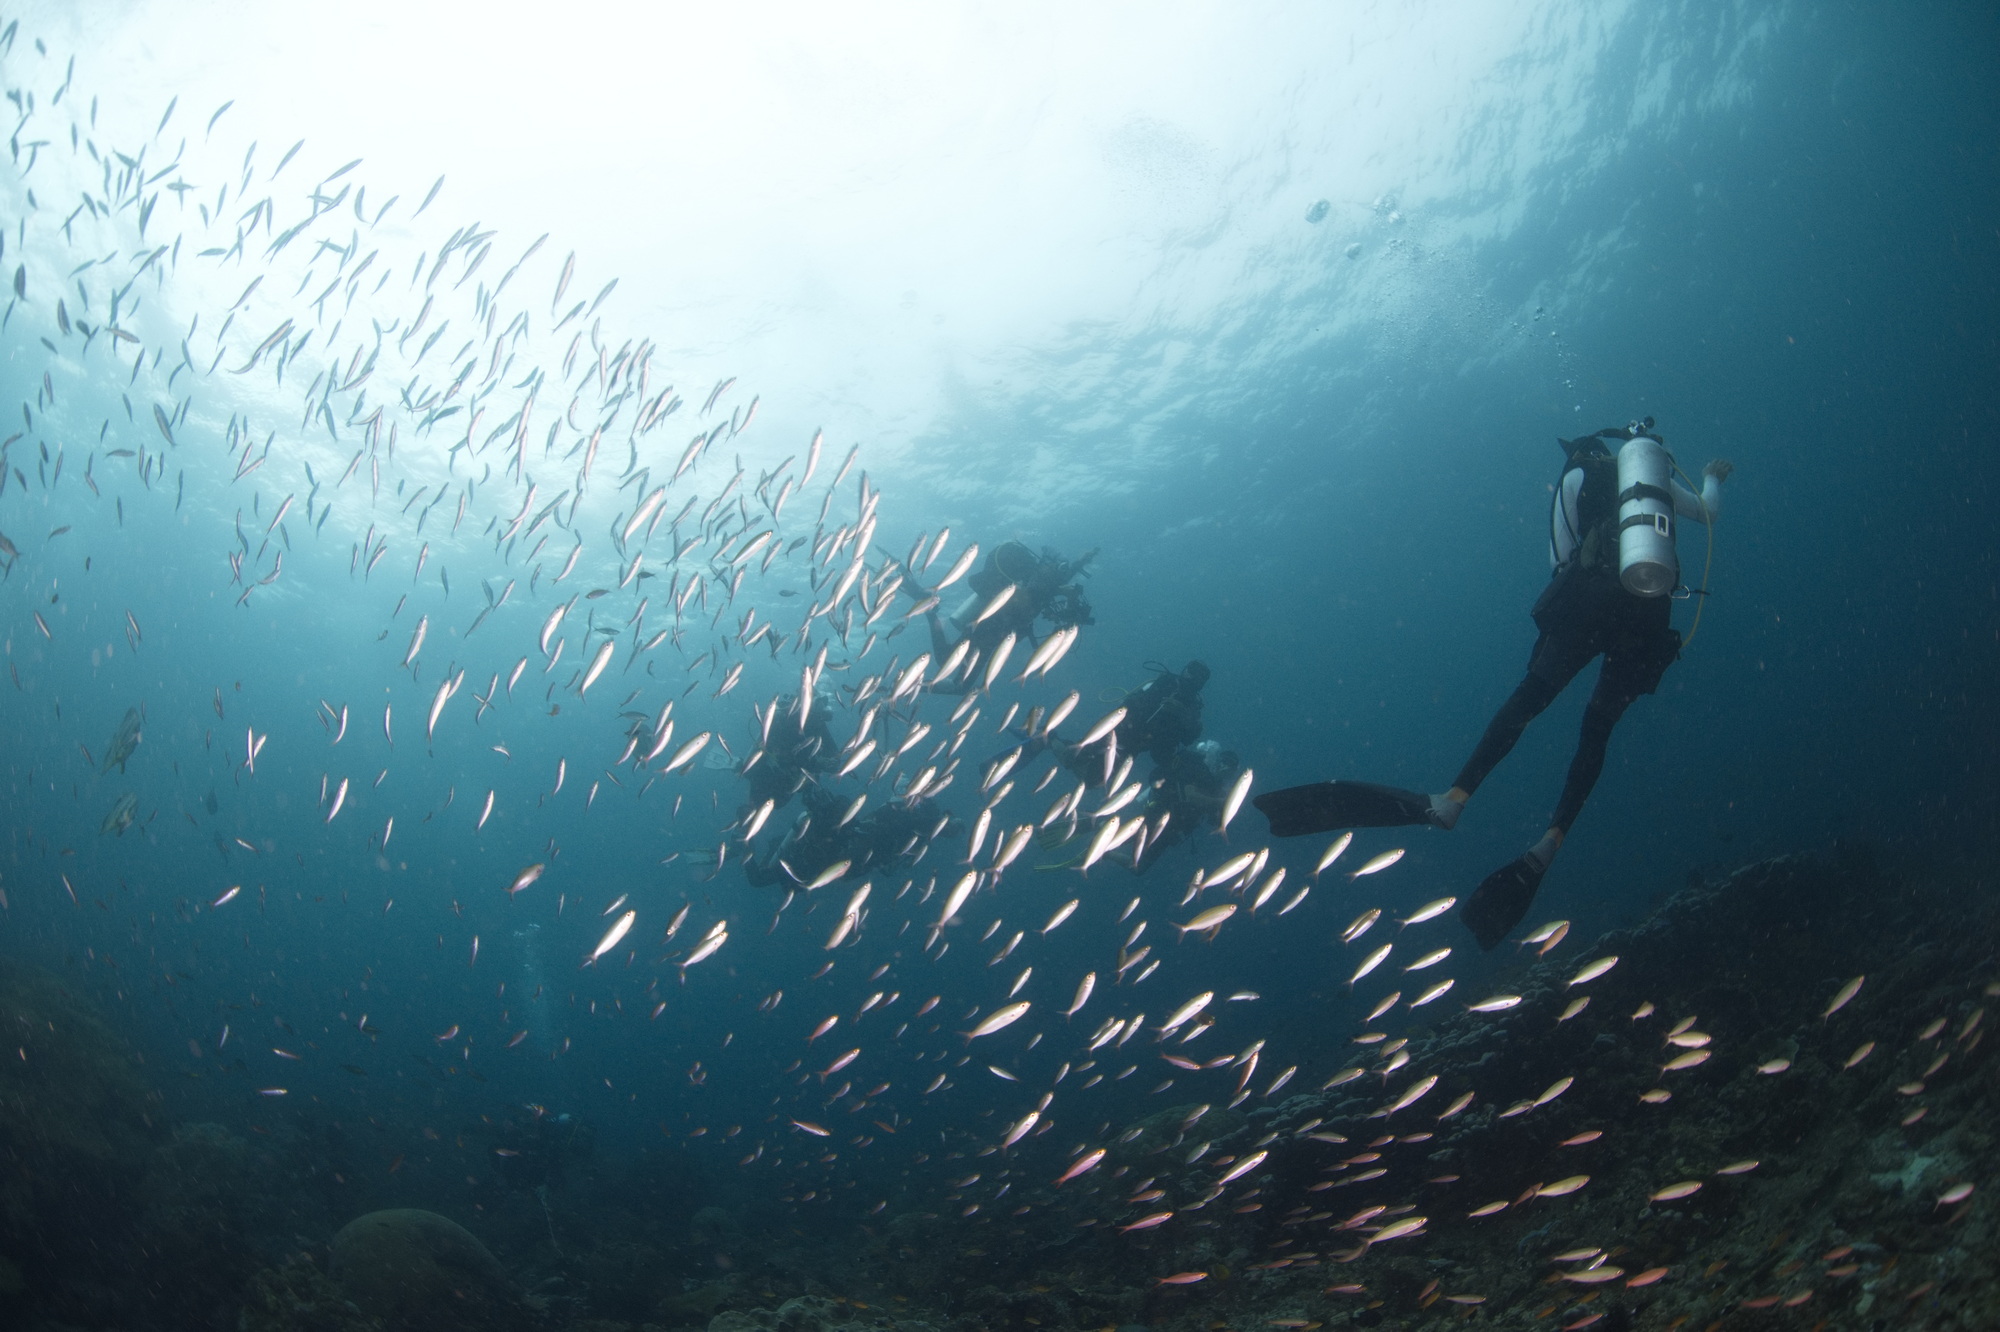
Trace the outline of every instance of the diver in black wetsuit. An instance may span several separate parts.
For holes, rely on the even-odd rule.
[[[1560,443],[1567,457],[1552,498],[1550,548],[1553,576],[1531,611],[1539,631],[1524,678],[1497,712],[1449,791],[1432,796],[1363,782],[1331,781],[1267,793],[1254,801],[1269,817],[1274,835],[1285,836],[1349,827],[1425,824],[1453,829],[1472,793],[1511,750],[1525,729],[1593,658],[1603,658],[1561,796],[1543,836],[1521,856],[1487,877],[1459,912],[1483,948],[1491,949],[1519,922],[1602,770],[1611,731],[1633,700],[1654,692],[1683,644],[1669,620],[1678,567],[1673,547],[1677,517],[1709,525],[1719,512],[1720,486],[1734,468],[1723,460],[1706,465],[1701,495],[1669,479],[1672,461],[1649,419]]]
[[[820,869],[841,859],[853,859],[846,853],[851,841],[851,826],[840,823],[849,802],[815,782],[807,781],[801,789],[803,810],[790,829],[762,854],[753,852],[742,861],[745,878],[755,887],[790,886],[794,881],[787,873],[787,864],[810,879]]]
[[[1211,675],[1210,668],[1201,660],[1191,660],[1177,673],[1160,666],[1154,678],[1125,697],[1126,716],[1116,729],[1121,752],[1148,754],[1159,767],[1169,765],[1178,752],[1201,738],[1203,703],[1201,692]]]
[[[1159,665],[1153,679],[1125,695],[1123,705],[1127,713],[1114,730],[1117,754],[1150,755],[1157,769],[1170,765],[1180,751],[1198,741],[1202,733],[1203,689],[1212,672],[1202,660],[1190,660],[1178,673]],[[1050,748],[1072,773],[1091,780],[1101,780],[1089,751],[1052,732],[1045,737]]]
[[[961,641],[971,647],[953,678],[928,687],[938,694],[963,694],[972,689],[987,658],[1008,637],[1031,649],[1037,642],[1035,624],[1045,618],[1054,629],[1095,624],[1094,615],[1079,582],[1098,552],[1094,549],[1075,561],[1067,561],[1047,547],[1038,556],[1019,541],[1009,541],[991,550],[982,566],[967,578],[968,596],[948,620],[960,637],[956,642],[949,636],[935,608],[927,614],[934,662],[942,663]],[[1009,586],[1014,591],[983,619],[979,618]],[[905,586],[919,600],[931,595],[907,580]]]
[[[509,1115],[492,1124],[490,1130],[497,1143],[494,1153],[496,1170],[512,1188],[531,1190],[561,1185],[569,1169],[587,1161],[594,1152],[595,1131],[586,1121],[567,1113],[550,1114],[541,1106],[529,1106],[527,1116]]]
[[[809,782],[802,793],[804,812],[775,847],[742,861],[746,879],[755,887],[793,887],[812,880],[821,870],[842,860],[850,861],[848,877],[908,858],[910,866],[921,860],[934,836],[950,829],[954,818],[932,799],[922,798],[913,803],[897,800],[882,805],[864,817],[846,818],[853,799]]]
[[[777,700],[777,713],[756,763],[748,769],[748,809],[754,810],[767,799],[781,809],[813,776],[826,770],[834,750],[828,722],[833,700],[824,696],[815,700],[803,727],[798,718],[798,697],[788,694]]]
[[[1239,755],[1211,740],[1179,747],[1164,760],[1155,762],[1141,816],[1149,819],[1150,837],[1138,852],[1133,866],[1135,873],[1142,873],[1154,865],[1166,850],[1187,840],[1194,832],[1215,827],[1228,792],[1241,771]]]

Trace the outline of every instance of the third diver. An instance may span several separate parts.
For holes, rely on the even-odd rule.
[[[1046,617],[1056,629],[1094,624],[1095,620],[1079,583],[1098,551],[1092,550],[1073,562],[1046,548],[1038,556],[1020,541],[1008,541],[990,551],[983,565],[967,579],[969,595],[948,620],[972,650],[963,659],[955,680],[940,680],[928,686],[936,694],[963,694],[977,687],[979,669],[998,651],[1011,652],[1015,642],[1036,643],[1035,625]],[[934,608],[928,615],[934,660],[944,662],[955,647]],[[905,582],[912,595],[921,598],[930,595],[912,582]]]

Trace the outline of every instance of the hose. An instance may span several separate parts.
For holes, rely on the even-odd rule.
[[[1710,513],[1703,525],[1706,533],[1706,551],[1700,593],[1702,600],[1698,605],[1688,633],[1682,641],[1681,648],[1684,652],[1692,643],[1699,629],[1707,598],[1710,594],[1709,586],[1714,550],[1714,514]],[[1698,496],[1701,492],[1676,462],[1672,462],[1673,469],[1690,491]]]

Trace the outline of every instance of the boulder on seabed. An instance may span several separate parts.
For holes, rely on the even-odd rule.
[[[382,1319],[389,1332],[447,1332],[531,1327],[535,1320],[496,1259],[477,1238],[454,1221],[422,1209],[391,1209],[366,1214],[348,1223],[332,1241],[330,1275],[366,1313]]]

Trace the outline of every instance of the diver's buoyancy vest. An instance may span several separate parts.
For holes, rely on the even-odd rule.
[[[1569,534],[1573,542],[1569,560],[1586,571],[1615,574],[1617,563],[1618,468],[1616,458],[1595,444],[1594,437],[1573,451],[1558,479],[1552,503],[1551,522],[1551,555],[1559,554],[1555,538],[1559,526],[1574,520]],[[1564,509],[1563,496],[1570,473],[1581,471],[1582,477],[1573,515]]]
[[[1199,691],[1183,689],[1180,677],[1173,672],[1164,672],[1127,696],[1128,717],[1119,727],[1121,745],[1137,750],[1151,750],[1163,744],[1174,748],[1193,743],[1201,734],[1203,701]]]
[[[1011,583],[1027,590],[1026,585],[1032,582],[1041,562],[1032,550],[1019,541],[1008,541],[992,549],[983,564],[966,579],[968,588],[984,601],[994,596]]]

